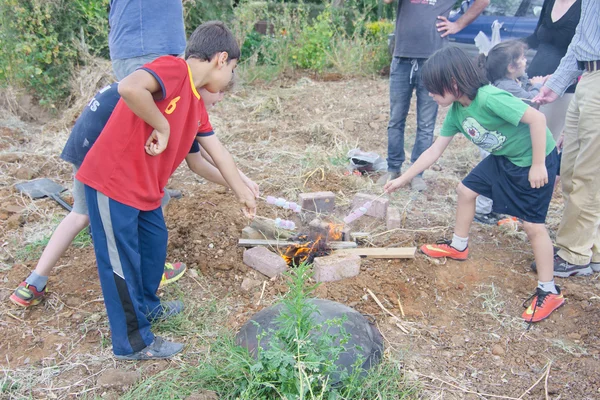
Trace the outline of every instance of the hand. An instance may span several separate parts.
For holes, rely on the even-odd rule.
[[[530,83],[534,85],[539,84],[541,85],[545,83],[546,79],[545,77],[540,76],[537,76],[530,78]]]
[[[556,143],[556,146],[559,151],[562,151],[564,144],[564,133],[562,133],[558,139]]]
[[[152,156],[155,156],[161,153],[166,149],[168,142],[170,134],[170,130],[162,131],[163,132],[154,129],[145,144],[145,149],[146,153]]]
[[[537,189],[542,187],[548,183],[548,175],[547,170],[544,164],[534,164],[530,167],[529,176],[529,180],[531,187]]]
[[[244,214],[248,218],[253,219],[256,214],[256,207],[257,209],[256,201],[253,194],[250,190],[247,190],[238,197],[238,201],[242,204],[244,208],[242,210]]]
[[[245,175],[245,174],[238,170],[241,178],[244,183],[256,198],[258,198],[260,194],[259,186],[253,181]]]
[[[384,185],[384,191],[388,193],[391,193],[406,185],[406,182],[402,179],[402,175],[401,177],[391,180]]]
[[[534,102],[540,104],[546,104],[550,103],[554,101],[560,97],[556,93],[546,86],[543,86],[540,90],[539,94],[531,100]]]
[[[459,33],[462,29],[457,22],[453,22],[449,21],[446,17],[440,16],[438,16],[437,19],[442,21],[436,24],[437,30],[438,32],[445,31],[441,36],[441,37],[445,37],[451,34]]]

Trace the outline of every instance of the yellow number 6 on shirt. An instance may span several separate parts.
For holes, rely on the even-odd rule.
[[[171,101],[165,110],[166,115],[167,114],[171,114],[175,111],[176,107],[176,103],[180,100],[180,96],[178,96],[172,100]]]

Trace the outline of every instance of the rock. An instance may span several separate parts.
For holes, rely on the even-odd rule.
[[[262,283],[261,281],[246,277],[247,278],[244,278],[241,285],[241,289],[245,291],[249,291],[256,287],[261,285]]]
[[[19,214],[14,214],[7,219],[6,225],[9,230],[13,230],[16,229],[24,223],[24,218]]]
[[[335,281],[355,276],[359,274],[360,270],[361,258],[357,255],[334,255],[336,254],[324,257],[318,257],[314,259],[313,267],[314,269],[314,277],[317,282]]]
[[[299,196],[299,203],[303,209],[317,212],[321,213],[325,213],[332,212],[335,206],[335,194],[332,192],[313,192],[309,193],[301,193]]]
[[[31,180],[34,176],[35,175],[34,171],[30,168],[25,166],[21,166],[13,174],[15,178],[23,180]]]
[[[116,369],[111,368],[104,371],[99,377],[97,382],[98,386],[105,388],[126,388],[136,383],[141,377],[140,372],[136,371],[131,371]]]
[[[491,352],[493,353],[491,354],[498,356],[502,356],[506,354],[505,349],[499,344],[495,344],[492,348]]]
[[[356,209],[365,204],[366,202],[371,201],[372,205],[367,211],[365,215],[371,216],[377,218],[385,219],[388,211],[389,200],[385,198],[374,195],[364,194],[359,193],[354,196],[352,206],[353,209]]]
[[[394,229],[401,228],[401,216],[400,209],[396,207],[389,207],[387,211],[387,217],[386,226],[388,230]]]
[[[216,392],[209,390],[200,390],[199,392],[192,394],[185,399],[187,400],[218,400],[219,398]]]
[[[252,239],[256,240],[260,239],[264,239],[263,235],[260,232],[249,226],[247,226],[242,230],[241,237],[244,239]]]
[[[9,205],[4,204],[0,212],[8,214],[18,214],[22,212],[25,208],[23,206],[12,204],[7,204]]]
[[[243,254],[243,260],[244,264],[254,269],[271,278],[287,270],[288,266],[284,259],[280,256],[272,252],[264,246],[258,246],[253,248],[245,250]]]
[[[0,162],[13,163],[19,162],[21,160],[21,156],[18,155],[14,153],[3,153],[5,154],[0,154]]]

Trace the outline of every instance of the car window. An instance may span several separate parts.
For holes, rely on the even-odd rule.
[[[543,4],[544,0],[531,0],[525,11],[523,15],[525,17],[533,18],[537,18],[541,15],[540,14]]]
[[[490,3],[482,13],[483,15],[498,16],[515,16],[522,2],[530,0],[491,0]]]

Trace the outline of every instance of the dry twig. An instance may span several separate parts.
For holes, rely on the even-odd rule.
[[[402,320],[394,314],[384,307],[380,301],[371,290],[367,288],[366,290],[382,310],[391,316],[396,319],[398,328],[400,328],[404,333],[409,334],[408,330],[400,323]]]

